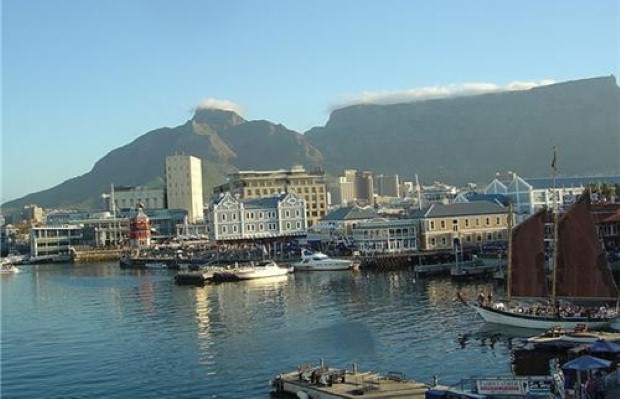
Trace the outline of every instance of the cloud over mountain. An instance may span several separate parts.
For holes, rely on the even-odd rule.
[[[526,90],[555,83],[553,80],[546,79],[537,82],[533,81],[514,81],[502,86],[492,83],[483,83],[477,82],[471,83],[453,84],[442,86],[431,86],[427,87],[398,90],[374,91],[365,91],[360,93],[346,94],[329,107],[330,111],[352,105],[361,104],[378,104],[383,105],[421,101],[444,98],[448,98],[498,92]]]
[[[243,117],[244,112],[244,108],[240,105],[228,100],[218,99],[209,97],[202,100],[196,108],[199,110],[202,109],[214,109],[234,112]]]

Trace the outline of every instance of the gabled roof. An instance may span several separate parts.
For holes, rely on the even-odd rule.
[[[509,203],[509,200],[507,196],[502,194],[490,194],[470,193],[466,193],[465,198],[470,202],[481,202],[481,201],[493,203],[501,205],[506,207]]]
[[[214,205],[219,205],[227,199],[231,202],[236,203],[242,203],[245,210],[246,209],[264,209],[277,208],[278,202],[282,201],[288,196],[294,194],[290,193],[284,193],[271,197],[238,200],[228,192],[222,196],[214,201]]]
[[[507,190],[507,188],[505,184],[500,181],[496,178],[484,189],[485,193],[492,194],[499,194],[497,193],[505,194]]]
[[[331,212],[321,219],[323,221],[334,221],[353,220],[372,219],[380,217],[377,213],[375,209],[371,207],[363,208],[358,207],[360,206],[351,206],[347,207],[343,207],[335,210]]]
[[[278,202],[285,198],[287,194],[282,194],[278,196],[262,198],[248,199],[241,201],[243,203],[244,209],[274,209],[278,207]]]
[[[482,201],[482,202],[459,203],[449,204],[432,204],[429,208],[413,211],[409,217],[418,219],[425,218],[455,217],[464,216],[494,214],[506,214],[508,209],[496,203],[486,202]]]
[[[609,184],[620,184],[620,176],[593,176],[589,177],[555,177],[555,188],[571,188],[586,187],[591,184],[602,182]],[[552,178],[526,178],[527,182],[535,189],[545,189],[554,187],[554,183]]]
[[[513,178],[510,182],[507,187],[507,192],[513,193],[519,191],[527,191],[532,189],[533,187],[530,183],[519,176],[515,175],[514,176]]]

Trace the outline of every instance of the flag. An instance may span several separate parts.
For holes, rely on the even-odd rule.
[[[555,145],[553,148],[553,155],[551,164],[551,168],[555,170],[557,170],[557,153]]]

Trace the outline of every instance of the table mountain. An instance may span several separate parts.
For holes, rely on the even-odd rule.
[[[202,159],[205,197],[230,171],[250,169],[258,170],[288,168],[298,163],[309,169],[319,166],[335,176],[347,167],[382,173],[397,173],[407,179],[418,173],[423,182],[437,180],[453,184],[490,181],[497,171],[513,170],[523,176],[548,176],[552,146],[558,146],[561,175],[617,174],[620,170],[620,93],[614,75],[567,82],[526,90],[389,105],[357,105],[335,110],[325,126],[314,128],[302,134],[265,120],[247,121],[233,112],[211,109],[198,109],[192,118],[180,127],[151,130],[128,144],[112,151],[96,162],[91,171],[54,187],[4,204],[4,210],[34,203],[44,207],[95,207],[100,194],[109,191],[110,185],[163,185],[165,156],[176,153],[193,155]]]

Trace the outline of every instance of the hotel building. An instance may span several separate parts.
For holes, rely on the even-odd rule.
[[[307,221],[308,225],[312,226],[325,216],[328,208],[328,199],[325,180],[325,173],[321,170],[306,172],[302,166],[296,166],[289,170],[259,171],[240,171],[228,175],[228,182],[213,189],[215,195],[229,193],[241,200],[272,197],[277,194],[285,194],[292,191],[305,200]]]

